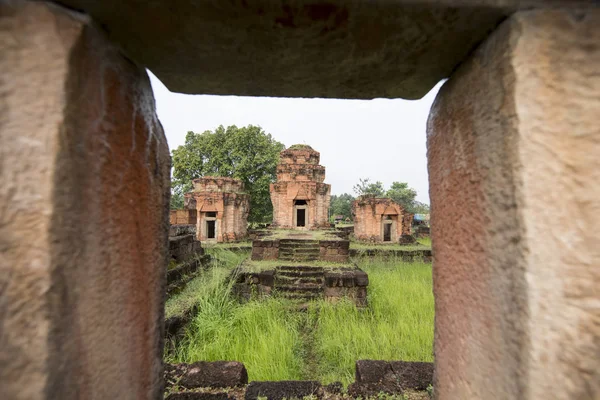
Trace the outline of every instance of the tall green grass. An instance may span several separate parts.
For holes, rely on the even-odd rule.
[[[192,362],[200,360],[212,361],[221,360],[236,360],[245,364],[251,380],[272,380],[301,379],[302,359],[298,355],[301,343],[299,330],[301,315],[291,309],[287,303],[276,299],[270,299],[240,304],[224,290],[217,288],[201,301],[198,314],[189,326],[186,337],[177,347],[172,360],[178,362]]]
[[[200,360],[236,360],[245,363],[251,380],[319,379],[325,383],[340,380],[346,385],[354,380],[354,366],[357,359],[376,359],[432,361],[433,325],[433,302],[430,264],[409,264],[398,261],[375,260],[361,263],[360,267],[369,274],[369,308],[360,310],[347,300],[334,304],[323,301],[315,302],[306,313],[296,312],[289,302],[271,298],[240,304],[231,296],[225,277],[231,270],[237,259],[232,258],[203,277],[194,288],[193,300],[199,307],[198,313],[187,329],[186,337],[178,343],[175,350],[166,359],[171,362],[192,362]]]
[[[431,247],[432,243],[431,242],[431,237],[421,237],[423,238],[418,238],[417,241],[421,244],[428,247]]]
[[[315,343],[321,380],[326,383],[339,380],[346,384],[354,381],[354,367],[357,359],[372,359],[418,361],[433,361],[433,329],[434,307],[433,301],[430,264],[405,264],[379,261],[365,264],[361,267],[369,274],[369,307],[364,310],[357,309],[351,302],[346,301],[335,304],[321,302],[311,309],[310,317],[316,319]]]
[[[220,285],[230,273],[233,268],[241,263],[247,256],[226,250],[218,249],[212,249],[205,251],[212,256],[211,267],[208,271],[201,272],[199,276],[190,281],[181,292],[171,297],[166,301],[165,308],[165,317],[168,318],[175,315],[180,315],[192,307],[196,304],[201,304],[207,296],[208,293],[211,293],[218,288],[223,289]]]

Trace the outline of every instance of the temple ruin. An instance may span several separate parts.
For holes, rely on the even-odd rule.
[[[270,186],[271,199],[273,206],[273,227],[292,229],[316,229],[329,227],[328,212],[330,201],[330,192],[331,188],[329,184],[323,183],[325,178],[325,168],[319,164],[321,154],[307,145],[294,145],[280,153],[280,161],[277,167],[277,182]]]
[[[596,228],[600,222],[600,146],[597,117],[600,106],[600,11],[595,0],[466,1],[435,0],[351,2],[334,1],[240,2],[157,2],[62,0],[58,2],[13,0],[0,2],[0,66],[3,74],[0,140],[1,162],[0,202],[3,206],[0,323],[4,364],[0,364],[0,385],[4,399],[159,399],[163,388],[162,368],[164,296],[170,172],[169,150],[159,121],[147,71],[152,71],[171,91],[199,94],[362,99],[423,97],[440,79],[446,79],[433,104],[427,126],[427,149],[430,184],[435,306],[435,399],[591,399],[600,396],[598,308],[599,255]]]
[[[379,198],[366,196],[362,196],[355,200],[352,207],[352,211],[354,218],[354,234],[356,239],[361,241],[380,242],[398,243],[404,237],[412,235],[412,223],[413,215],[405,210],[403,206],[395,202],[389,198]]]
[[[249,211],[249,194],[245,193],[243,182],[236,178],[207,176],[193,180],[193,191],[185,194],[185,209],[195,209],[197,213],[196,228],[197,238],[203,242],[222,242],[237,241],[247,237],[247,219]]]

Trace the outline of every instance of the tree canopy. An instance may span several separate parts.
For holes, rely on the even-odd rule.
[[[388,197],[404,207],[408,211],[412,213],[429,213],[429,205],[416,200],[417,192],[415,189],[409,187],[407,183],[394,181],[387,191],[386,191],[382,182],[378,181],[372,183],[369,178],[361,178],[354,188],[355,193],[359,196]]]
[[[237,178],[243,181],[247,192],[251,195],[249,222],[270,222],[272,218],[272,208],[269,192],[269,184],[276,179],[276,167],[279,160],[279,153],[286,147],[281,143],[275,140],[260,127],[251,125],[239,128],[234,125],[226,128],[221,125],[213,131],[206,131],[202,133],[187,132],[185,143],[172,151],[173,167],[173,179],[172,184],[173,192],[171,208],[181,208],[183,204],[183,194],[192,189],[192,179],[208,176],[220,176]]]
[[[370,178],[360,178],[358,184],[354,185],[353,189],[357,196],[367,196],[365,195],[376,197],[383,197],[385,193],[384,187],[382,182],[378,181],[374,183],[370,182]]]
[[[330,202],[331,215],[334,216],[338,215],[342,215],[346,218],[352,219],[352,204],[356,198],[349,193],[345,193],[340,195],[332,195]]]

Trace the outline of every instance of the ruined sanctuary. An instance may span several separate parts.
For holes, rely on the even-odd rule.
[[[273,227],[278,228],[309,229],[329,228],[328,212],[330,201],[330,194],[331,188],[329,184],[324,183],[325,175],[325,168],[319,164],[320,160],[320,153],[314,150],[310,146],[297,144],[281,152],[280,159],[277,169],[277,182],[270,185],[270,191],[273,208]]]
[[[253,292],[262,295],[276,294],[289,298],[303,301],[321,298],[333,301],[346,297],[352,299],[356,305],[362,307],[366,306],[368,279],[367,274],[349,262],[349,240],[340,237],[329,229],[328,213],[331,186],[323,183],[325,178],[325,168],[319,164],[321,154],[307,145],[294,145],[280,153],[280,161],[277,167],[277,182],[269,186],[274,210],[273,223],[270,229],[261,231],[252,243],[251,259],[235,272],[236,278],[236,290],[239,296],[248,300]],[[275,269],[269,268],[261,268],[262,261],[280,261]]]
[[[247,220],[249,212],[250,197],[244,190],[243,182],[236,178],[207,176],[193,180],[193,191],[184,195],[184,203],[188,214],[196,216],[196,232],[198,240],[202,242],[227,242],[243,240],[247,235]]]
[[[435,400],[525,399],[596,400],[600,397],[600,291],[600,258],[597,228],[600,224],[600,127],[600,8],[594,0],[424,0],[322,1],[180,1],[86,0],[34,1],[0,1],[0,181],[0,297],[0,388],[2,400],[161,399],[164,393],[163,362],[166,270],[169,260],[170,152],[156,109],[148,70],[174,92],[194,94],[354,99],[394,98],[419,99],[444,79],[430,111],[427,127],[427,158],[430,186],[435,322],[433,383]],[[297,226],[303,193],[285,190],[284,207],[291,216],[278,215],[277,222],[291,231],[285,238],[310,232],[324,220],[308,203],[326,192],[306,193],[305,227]],[[305,250],[314,258],[321,256],[320,236],[311,238],[320,244]],[[176,244],[186,252],[199,250],[188,239]],[[388,363],[377,369],[389,375],[402,370]],[[195,399],[206,394],[191,391],[178,399]],[[215,222],[215,241],[226,232]],[[228,227],[227,240],[241,233]],[[248,400],[265,393],[249,391]]]
[[[354,220],[354,235],[356,240],[362,241],[392,243],[404,243],[409,240],[412,234],[412,221],[414,215],[406,211],[403,206],[395,202],[389,198],[378,198],[370,196],[362,196],[354,201],[352,207],[352,212]]]

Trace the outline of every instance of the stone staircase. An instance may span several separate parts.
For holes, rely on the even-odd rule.
[[[279,243],[279,259],[283,261],[292,261],[301,262],[318,260],[320,255],[320,250],[319,241],[315,240],[289,239],[282,239]]]
[[[276,268],[274,286],[275,293],[282,297],[302,301],[306,301],[324,297],[323,296],[324,271],[322,267],[306,266],[280,266]]]

